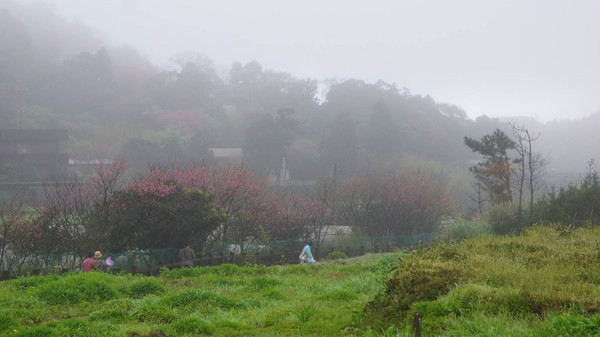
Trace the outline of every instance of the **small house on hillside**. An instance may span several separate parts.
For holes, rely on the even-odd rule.
[[[221,166],[239,166],[243,164],[244,158],[244,154],[242,148],[209,148],[209,152],[212,154],[212,158],[215,164]]]
[[[26,162],[31,163],[41,168],[45,168],[53,166],[62,166],[66,167],[68,163],[68,155],[60,152],[60,143],[68,140],[68,132],[64,129],[0,129],[0,165],[11,163],[21,163]]]

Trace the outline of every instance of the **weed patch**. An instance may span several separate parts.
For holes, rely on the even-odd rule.
[[[140,322],[155,324],[165,324],[170,323],[174,321],[178,318],[177,314],[167,306],[151,298],[146,298],[140,302],[138,306],[131,311],[130,315]]]
[[[358,295],[355,293],[347,290],[337,289],[333,291],[320,296],[319,295],[319,299],[329,301],[347,301],[356,299]]]
[[[538,335],[543,336],[564,336],[575,337],[600,336],[600,316],[585,317],[568,315],[563,315],[561,316],[552,316],[547,319],[544,325],[541,325],[535,330]]]
[[[58,332],[54,329],[47,327],[32,327],[34,328],[30,328],[23,331],[19,331],[16,333],[11,336],[18,337],[58,337],[60,336]]]
[[[131,297],[136,298],[140,298],[149,295],[156,295],[164,293],[167,289],[155,279],[157,278],[150,277],[148,278],[143,278],[135,281],[130,285],[123,290],[123,292]]]
[[[40,286],[37,293],[40,299],[52,305],[68,305],[80,303],[85,301],[90,302],[102,302],[116,297],[116,292],[103,274],[97,273],[84,273],[86,274],[72,275],[50,282],[45,283]]]
[[[61,337],[95,337],[99,336],[106,337],[110,337],[117,336],[117,332],[114,326],[103,322],[91,323],[85,320],[72,318],[64,321],[59,324],[55,328]]]
[[[14,280],[9,281],[14,288],[19,291],[31,288],[34,288],[57,279],[57,276],[33,276],[29,277],[20,277]]]
[[[248,290],[255,291],[270,290],[275,287],[281,284],[282,283],[278,280],[273,278],[260,277],[250,280],[250,281],[247,287]]]
[[[196,290],[185,290],[165,297],[161,299],[160,303],[165,306],[170,308],[191,307],[198,308],[202,306],[205,308],[219,308],[223,309],[240,308],[246,308],[247,304],[242,301],[238,301],[210,292],[203,292]]]
[[[202,335],[211,335],[215,332],[215,328],[210,324],[198,318],[194,317],[188,317],[174,322],[170,325],[170,329],[177,335],[186,334],[191,334],[195,336]]]
[[[5,314],[0,314],[0,333],[10,330],[14,329],[18,327],[18,323],[16,320],[9,316]]]

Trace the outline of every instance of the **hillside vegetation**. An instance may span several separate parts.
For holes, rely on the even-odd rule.
[[[490,236],[467,240],[457,244],[439,244],[429,249],[421,250],[405,257],[395,272],[394,277],[387,281],[385,290],[367,305],[362,324],[374,331],[394,335],[410,330],[409,323],[415,310],[421,312],[424,336],[599,336],[600,332],[600,234],[599,228],[559,229],[538,226],[528,229],[523,236]]]

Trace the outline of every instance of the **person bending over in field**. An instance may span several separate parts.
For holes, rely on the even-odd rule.
[[[105,262],[102,258],[102,254],[99,250],[94,253],[92,264],[91,262],[91,270],[96,270],[104,272],[107,268],[107,266]]]
[[[310,246],[312,245],[312,242],[307,243],[305,246],[302,250],[299,257],[300,261],[300,263],[315,263],[316,261],[312,255]]]

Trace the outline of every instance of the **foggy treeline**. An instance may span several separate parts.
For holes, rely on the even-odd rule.
[[[456,168],[467,180],[469,160],[478,159],[464,144],[463,136],[478,138],[498,128],[511,132],[507,121],[482,116],[472,121],[461,108],[450,103],[442,103],[429,96],[415,95],[401,85],[383,81],[368,83],[360,79],[332,79],[325,84],[284,72],[265,69],[258,61],[236,62],[225,68],[200,53],[174,54],[170,69],[162,69],[152,64],[132,46],[110,46],[85,26],[66,21],[47,5],[24,5],[5,0],[0,2],[0,112],[1,128],[59,128],[68,130],[70,139],[62,148],[71,158],[85,160],[111,158],[121,155],[136,169],[144,169],[150,164],[173,162],[208,162],[211,158],[208,148],[243,148],[246,165],[261,174],[279,173],[284,158],[292,180],[312,180],[331,173],[334,165],[342,176],[407,167],[416,163]],[[526,127],[534,134],[540,134],[533,150],[551,156],[549,170],[566,176],[567,172],[584,171],[588,160],[597,156],[600,137],[595,129],[600,121],[600,112],[582,120],[541,122],[516,118],[510,120]],[[40,179],[30,169],[0,166],[0,177],[29,181]]]

